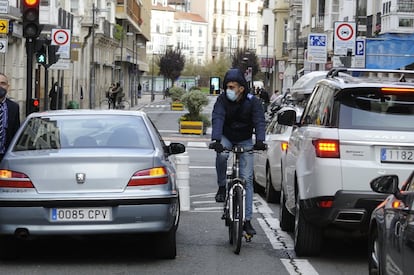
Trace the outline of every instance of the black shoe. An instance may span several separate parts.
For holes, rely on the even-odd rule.
[[[226,188],[224,187],[219,187],[219,188],[215,197],[216,202],[223,202],[225,201],[226,193]]]
[[[246,220],[244,224],[243,229],[248,235],[252,235],[251,236],[256,234],[256,232],[254,228],[252,226],[250,220]]]

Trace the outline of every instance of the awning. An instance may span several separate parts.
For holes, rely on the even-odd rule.
[[[414,63],[414,47],[412,46],[414,43],[414,34],[386,34],[373,38],[366,38],[366,68],[371,69],[399,69]]]

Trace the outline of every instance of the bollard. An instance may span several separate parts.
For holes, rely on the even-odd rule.
[[[180,209],[183,211],[189,211],[190,209],[190,196],[189,175],[190,177],[189,168],[189,157],[186,152],[182,154],[178,155],[175,156],[175,164],[177,176],[177,186],[179,191],[180,197]]]

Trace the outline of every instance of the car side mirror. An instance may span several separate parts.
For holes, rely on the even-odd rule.
[[[278,115],[277,119],[278,123],[282,125],[291,126],[295,124],[296,122],[296,111],[292,110],[285,110],[287,111],[280,112]]]
[[[372,190],[378,193],[399,195],[400,191],[398,187],[399,181],[399,180],[397,175],[385,175],[376,178],[371,181],[370,184]]]
[[[168,150],[168,152],[170,155],[174,154],[178,154],[186,152],[185,151],[185,145],[184,145],[181,143],[173,143],[175,142],[171,143],[169,144],[171,145],[167,146]]]

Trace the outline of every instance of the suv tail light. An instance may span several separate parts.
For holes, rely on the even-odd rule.
[[[281,148],[282,152],[286,152],[288,148],[288,142],[281,142]]]
[[[313,144],[315,148],[316,156],[322,158],[339,158],[340,156],[339,145],[339,141],[337,140],[323,139],[313,140]]]
[[[167,184],[168,182],[168,175],[167,171],[165,167],[154,167],[156,168],[152,168],[136,172],[131,178],[128,183],[128,186],[137,186],[152,185],[156,185]]]
[[[34,187],[31,181],[28,176],[22,173],[17,172],[8,170],[0,170],[0,188],[34,188]]]

